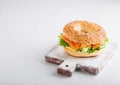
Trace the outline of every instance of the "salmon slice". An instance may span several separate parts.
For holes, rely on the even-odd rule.
[[[70,47],[76,50],[78,50],[78,49],[86,47],[86,45],[84,44],[74,42],[70,40],[64,36],[62,34],[62,39],[70,45]]]
[[[76,50],[79,50],[77,49],[88,47],[88,46],[82,43],[80,43],[74,42],[70,40],[63,35],[62,34],[62,39],[70,45],[70,47]],[[91,47],[93,48],[97,48],[101,45],[99,44],[92,44]]]

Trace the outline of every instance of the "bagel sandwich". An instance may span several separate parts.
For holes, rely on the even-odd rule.
[[[74,21],[72,22],[71,22],[65,25],[65,27],[63,29],[63,34],[62,32],[59,36],[59,45],[63,47],[66,53],[75,57],[91,57],[96,56],[102,53],[108,42],[109,41],[107,37],[106,38],[106,33],[104,29],[100,26],[94,23],[89,22],[85,21]]]

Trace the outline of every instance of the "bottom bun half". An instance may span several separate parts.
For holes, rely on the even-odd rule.
[[[98,50],[100,51],[96,51],[94,52],[89,54],[89,53],[80,52],[73,50],[68,49],[70,48],[64,47],[64,49],[66,52],[68,54],[74,57],[81,58],[79,57],[85,58],[94,57],[100,55],[103,51],[105,49]]]

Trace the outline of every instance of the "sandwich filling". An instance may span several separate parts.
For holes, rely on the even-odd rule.
[[[106,45],[109,41],[108,38],[105,39],[104,44],[100,45],[102,44],[96,43],[98,44],[93,44],[87,45],[83,43],[80,43],[74,42],[65,37],[62,33],[60,36],[59,34],[59,45],[67,48],[71,50],[74,50],[79,52],[88,53],[88,54],[93,53],[93,52],[98,51],[106,47]]]

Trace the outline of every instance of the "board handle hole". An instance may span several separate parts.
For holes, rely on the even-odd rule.
[[[69,67],[69,65],[65,65],[65,67]]]

